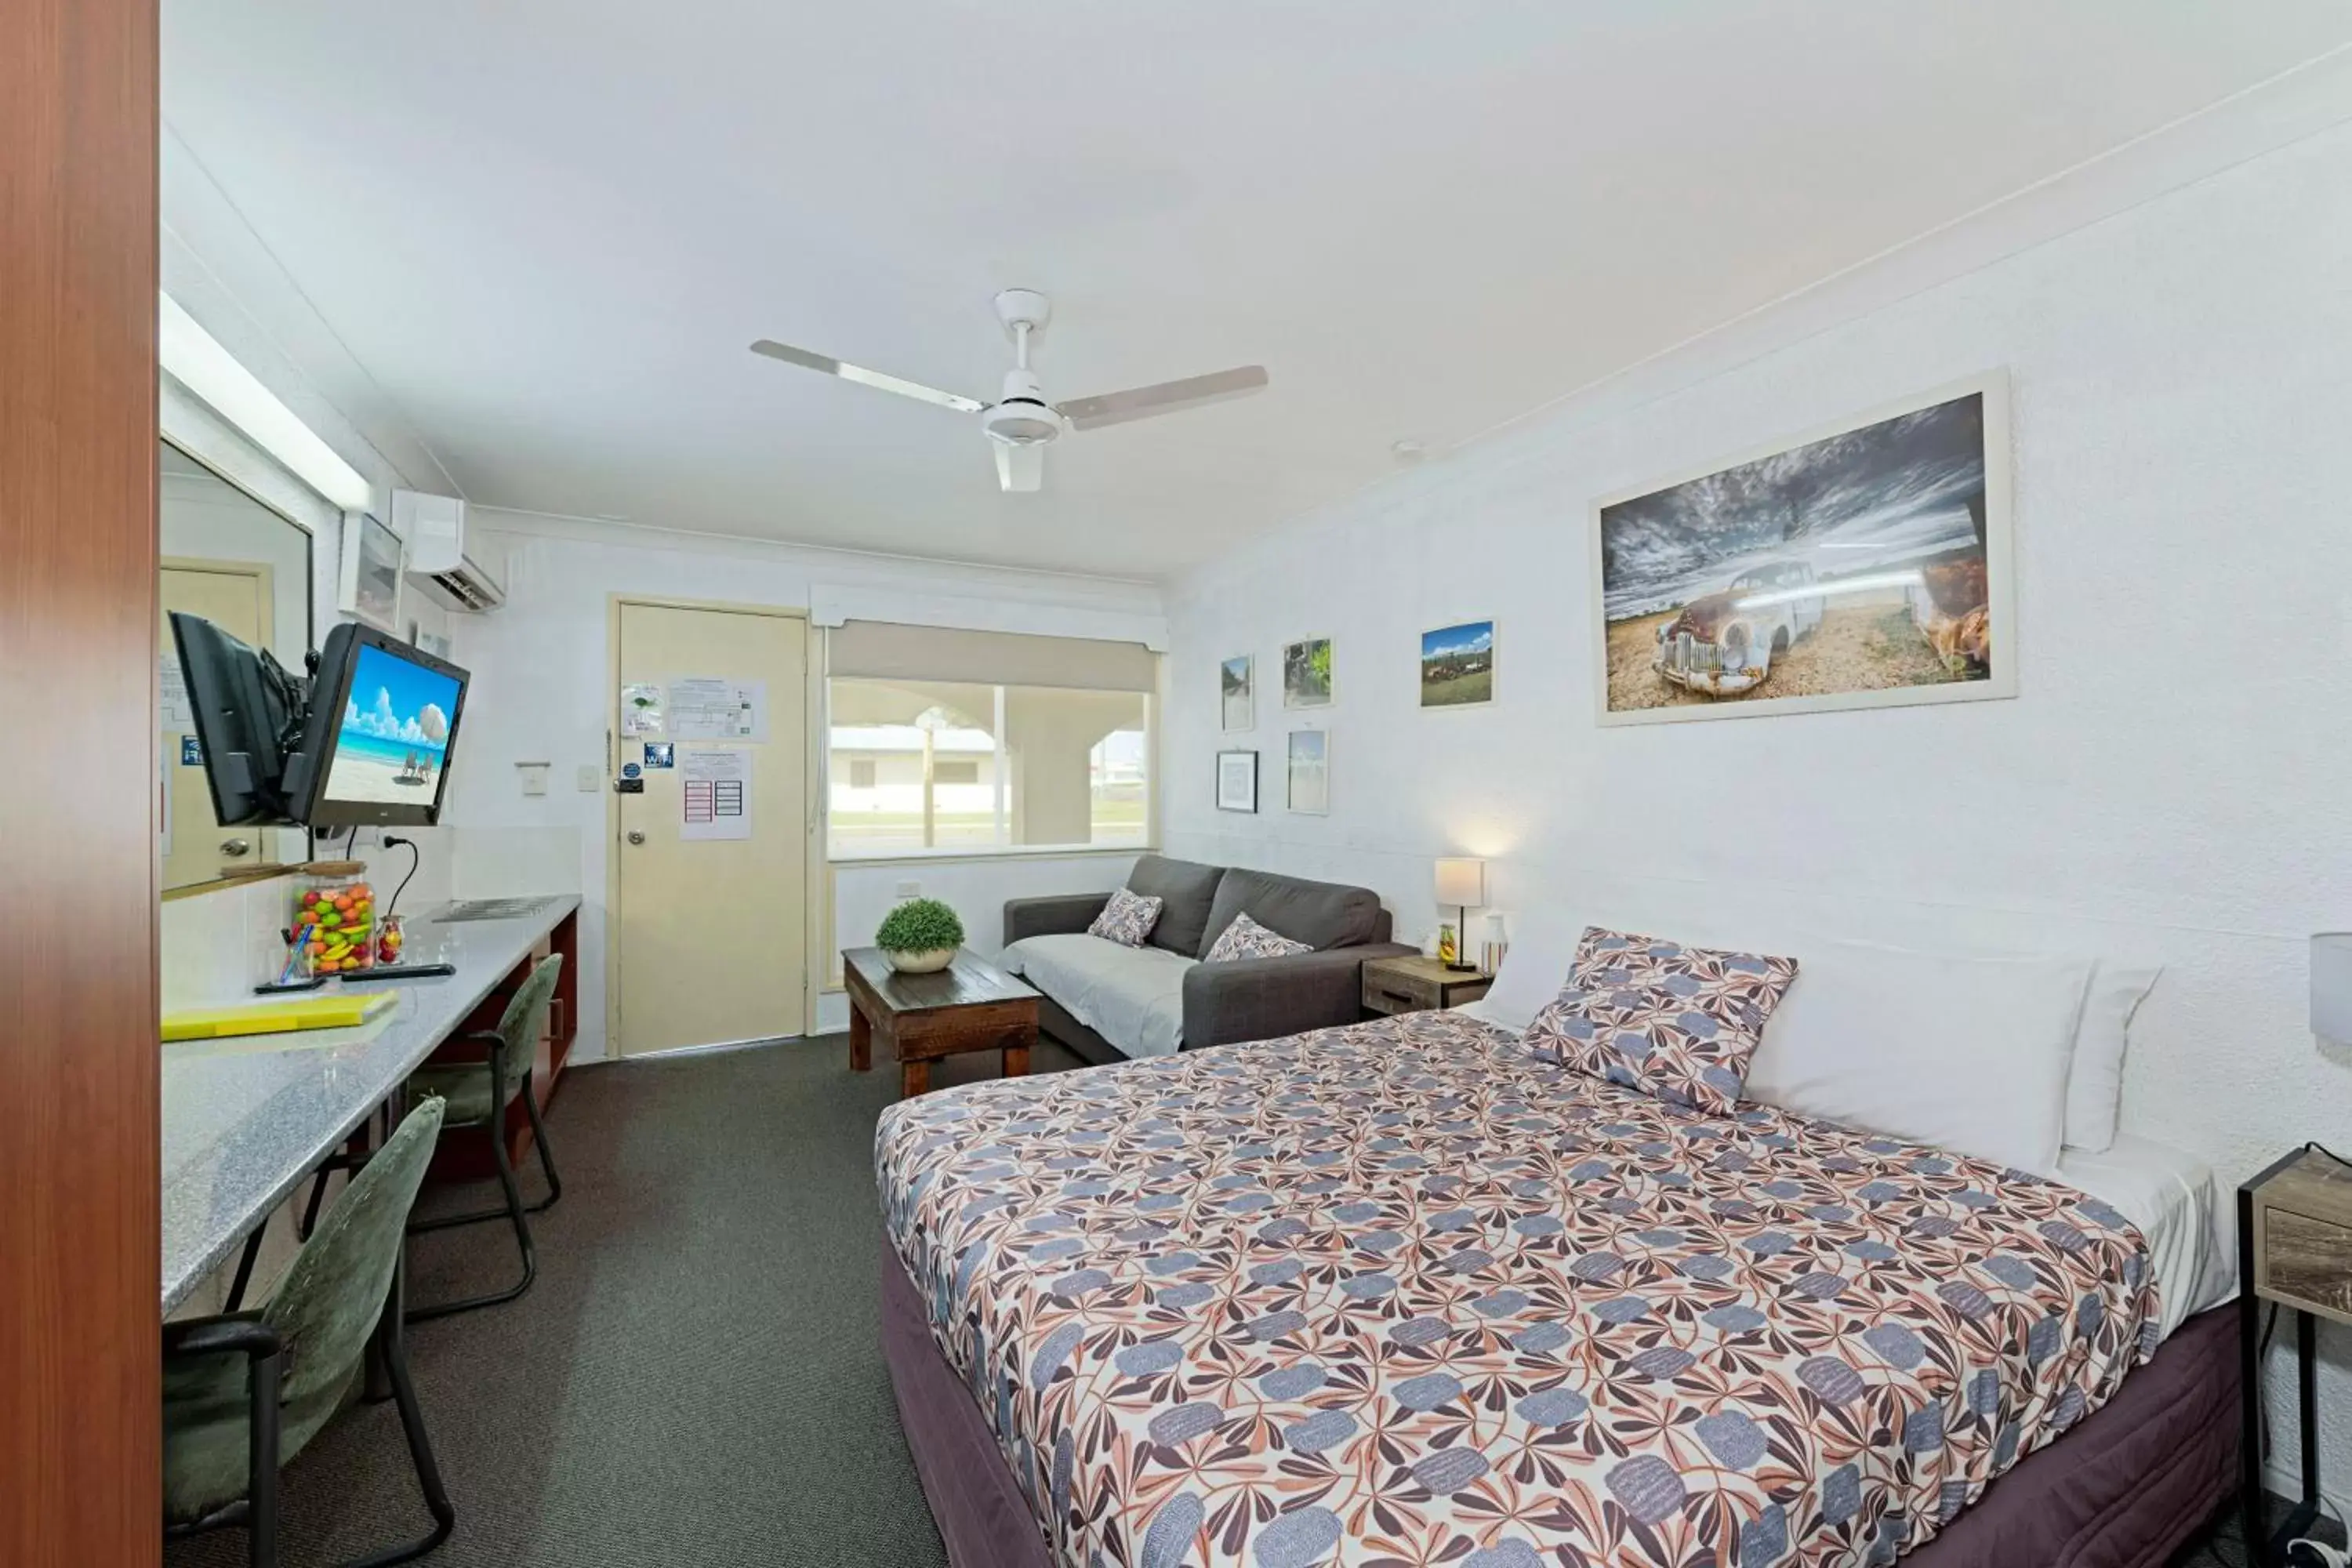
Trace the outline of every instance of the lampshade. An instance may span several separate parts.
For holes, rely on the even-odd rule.
[[[2352,1044],[2352,932],[2324,932],[2311,936],[2309,957],[2309,1022],[2312,1034],[2334,1043]]]
[[[1485,906],[1486,901],[1485,879],[1485,862],[1481,859],[1464,858],[1442,858],[1435,862],[1435,901],[1441,905],[1466,908]]]

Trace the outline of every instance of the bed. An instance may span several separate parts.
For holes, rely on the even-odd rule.
[[[2055,1182],[1757,1106],[1716,1118],[1559,1069],[1501,1028],[1454,1014],[1419,1014],[1274,1041],[963,1089],[895,1105],[877,1128],[877,1179],[885,1205],[885,1345],[918,1468],[958,1567],[1446,1563],[1471,1568],[1844,1563],[2156,1564],[2225,1497],[2234,1475],[2236,1364],[2226,1313],[2182,1321],[2215,1294],[2210,1179],[2130,1145],[2105,1155],[2113,1199],[2087,1176]]]

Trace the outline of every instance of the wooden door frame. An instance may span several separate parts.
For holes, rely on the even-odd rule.
[[[40,692],[46,730],[40,754],[0,773],[0,993],[9,1007],[0,1079],[9,1128],[0,1143],[0,1560],[14,1568],[152,1568],[161,1558],[160,1150],[157,946],[158,402],[158,0],[14,0],[0,26],[0,675],[13,690]]]
[[[606,720],[603,787],[605,797],[604,994],[606,1028],[604,1060],[623,1059],[620,1048],[619,795],[612,782],[619,776],[621,737],[615,726],[621,674],[621,619],[623,605],[760,616],[803,623],[803,755],[804,953],[802,1034],[816,1033],[821,955],[829,950],[829,937],[821,935],[817,923],[827,909],[823,847],[824,812],[814,795],[822,777],[823,715],[823,661],[814,654],[809,608],[617,592],[607,595],[607,678],[604,688]]]

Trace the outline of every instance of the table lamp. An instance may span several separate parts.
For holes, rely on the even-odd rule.
[[[2352,931],[2314,933],[2309,942],[2309,1027],[2315,1036],[2336,1044],[2352,1044]]]
[[[1486,905],[1485,861],[1468,858],[1442,858],[1436,860],[1435,900],[1439,905],[1457,907],[1455,958],[1445,966],[1453,972],[1477,973],[1477,965],[1466,961],[1466,909]]]

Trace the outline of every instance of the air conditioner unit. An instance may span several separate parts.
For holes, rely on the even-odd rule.
[[[478,613],[497,608],[505,602],[503,555],[483,536],[467,529],[467,506],[463,499],[394,489],[392,497],[392,526],[406,542],[409,577],[430,599],[452,610]]]

